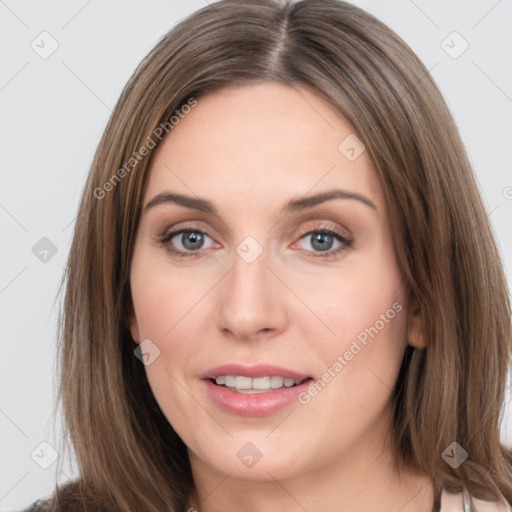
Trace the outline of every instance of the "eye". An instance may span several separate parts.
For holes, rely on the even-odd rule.
[[[167,251],[173,256],[182,257],[197,257],[202,255],[205,251],[209,252],[218,244],[208,235],[204,231],[192,227],[185,229],[180,229],[165,233],[157,239],[158,244],[164,246]],[[314,227],[301,236],[299,241],[295,243],[303,246],[298,248],[304,249],[309,257],[335,257],[352,246],[353,241],[342,234],[333,228],[321,225]]]
[[[196,229],[182,229],[180,230],[171,232],[164,235],[159,241],[171,254],[181,257],[194,256],[201,251],[211,249],[212,242],[215,242],[205,233]]]
[[[332,228],[324,226],[318,226],[309,231],[298,240],[304,242],[303,247],[306,251],[310,253],[309,256],[316,257],[331,257],[337,255],[341,252],[346,250],[352,246],[353,241]]]

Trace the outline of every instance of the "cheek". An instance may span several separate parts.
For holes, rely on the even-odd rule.
[[[159,354],[151,364],[144,367],[153,395],[170,423],[186,441],[193,442],[187,436],[186,432],[199,426],[197,423],[204,413],[198,403],[190,399],[190,393],[184,389],[185,377],[191,373],[190,366],[199,347],[198,340],[204,339],[198,320],[208,317],[207,301],[201,299],[211,286],[203,280],[200,282],[191,275],[179,274],[162,265],[146,264],[147,260],[139,260],[134,259],[131,277],[132,296],[141,341],[149,338],[158,348]]]
[[[187,317],[195,315],[204,305],[204,295],[215,282],[196,272],[174,272],[170,265],[164,263],[148,264],[144,263],[143,254],[138,262],[134,259],[131,276],[131,288],[133,301],[140,337],[163,341],[172,338],[173,333]]]
[[[303,288],[302,295],[307,298],[307,304],[324,324],[326,328],[323,333],[328,334],[327,327],[331,332],[331,339],[344,339],[353,337],[366,328],[373,326],[392,306],[396,301],[404,307],[404,290],[398,270],[392,266],[376,266],[368,265],[361,268],[352,267],[338,272],[333,272],[328,276],[318,279],[314,287],[307,276],[300,281],[300,276],[295,276],[295,283]],[[392,309],[389,315],[393,321],[397,316]],[[394,321],[385,324],[400,324]]]
[[[182,396],[182,389],[179,383],[184,381],[190,375],[198,372],[193,365],[198,353],[205,347],[205,342],[212,331],[212,305],[209,295],[216,282],[215,276],[186,269],[173,270],[169,264],[151,261],[141,253],[140,259],[134,258],[131,276],[131,289],[140,340],[149,339],[158,347],[159,355],[152,364],[145,367],[148,380],[158,402],[169,402],[171,396],[178,402],[188,400],[187,394]],[[161,403],[161,407],[165,409],[165,404]]]
[[[319,280],[315,289],[310,287],[307,295],[309,308],[317,314],[318,321],[309,323],[303,337],[314,342],[313,349],[325,370],[342,376],[332,388],[332,391],[339,386],[361,394],[379,381],[388,388],[392,388],[396,379],[406,345],[407,314],[404,289],[398,269],[392,264],[383,265],[376,263],[360,269],[353,268],[348,272],[340,272],[335,278]],[[301,285],[307,290],[307,284],[305,280]]]

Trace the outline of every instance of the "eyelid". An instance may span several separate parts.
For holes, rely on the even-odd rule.
[[[341,229],[328,223],[323,220],[321,221],[317,221],[313,226],[309,226],[306,228],[301,228],[299,234],[300,237],[302,237],[313,232],[321,231],[323,230],[330,231],[349,241],[353,242],[353,237],[349,230],[345,229]]]
[[[164,229],[159,231],[158,236],[159,239],[166,238],[170,235],[174,235],[173,236],[182,231],[195,231],[207,235],[214,240],[217,236],[210,235],[211,231],[216,231],[210,226],[202,227],[203,222],[197,221],[187,221],[183,222],[179,222],[170,226],[168,226]]]

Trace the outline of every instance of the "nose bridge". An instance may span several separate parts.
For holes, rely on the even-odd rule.
[[[232,262],[232,269],[224,283],[219,306],[218,317],[219,329],[230,331],[238,339],[248,339],[262,332],[278,331],[284,327],[285,317],[284,305],[281,301],[275,278],[267,266],[269,262],[269,251],[252,237],[246,237],[237,247]]]
[[[244,245],[240,244],[233,258],[233,265],[231,275],[231,286],[233,294],[238,296],[243,299],[245,296],[249,301],[253,298],[259,298],[258,295],[268,296],[269,294],[265,294],[265,288],[268,287],[268,277],[269,272],[267,267],[268,261],[267,251],[262,250],[260,255],[256,255],[253,249],[245,243]]]

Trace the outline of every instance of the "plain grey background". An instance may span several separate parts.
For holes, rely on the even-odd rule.
[[[75,475],[73,461],[66,461],[63,473],[56,475],[59,430],[53,431],[51,414],[54,401],[55,340],[58,303],[53,305],[67,256],[79,197],[97,144],[112,109],[132,71],[162,35],[178,21],[209,2],[176,0],[127,1],[115,0],[25,0],[0,0],[0,131],[1,163],[0,210],[1,233],[0,298],[1,357],[0,362],[0,511],[17,510],[50,492],[57,477],[61,482]],[[443,92],[460,129],[474,167],[501,250],[511,284],[512,256],[512,170],[512,4],[510,0],[392,0],[353,0],[395,30],[422,59]],[[504,442],[512,446],[512,401],[509,393],[502,428]]]

